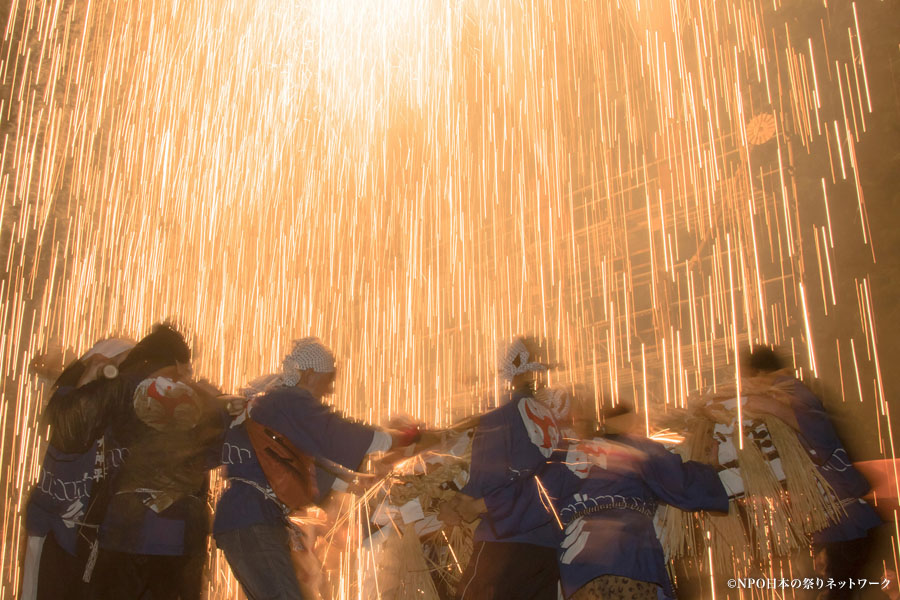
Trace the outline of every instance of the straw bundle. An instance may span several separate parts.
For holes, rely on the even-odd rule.
[[[821,530],[839,519],[844,510],[837,499],[835,492],[816,467],[790,427],[776,417],[766,417],[765,422],[773,442],[778,452],[786,478],[785,482],[787,489],[793,517],[800,520],[805,533],[810,534]]]
[[[469,458],[454,460],[456,461],[435,465],[429,472],[422,474],[401,475],[396,478],[396,482],[390,489],[390,500],[393,505],[400,506],[414,499],[418,499],[423,508],[432,505],[434,500],[438,501],[451,498],[455,492],[447,488],[446,484],[453,481],[462,474],[468,472],[469,464]]]
[[[739,549],[749,547],[742,516],[742,511],[739,502],[732,500],[729,504],[729,512],[724,515],[705,513],[690,513],[671,506],[665,507],[661,520],[661,542],[667,557],[671,559],[701,556],[706,546],[704,542],[705,532],[709,532],[708,543],[712,550],[713,561],[717,570],[725,569],[729,570],[747,561],[748,556],[734,554]],[[715,443],[713,439],[714,422],[707,418],[693,418],[688,423],[688,428],[683,442],[673,451],[687,460],[708,463],[708,449],[710,444]]]
[[[712,550],[713,564],[716,571],[721,572],[727,572],[731,571],[749,573],[752,557],[747,555],[744,549],[749,548],[749,544],[742,519],[742,511],[738,501],[732,500],[729,504],[729,512],[725,515],[705,515],[704,522],[710,533],[709,543]]]
[[[691,514],[671,506],[666,506],[661,509],[661,525],[659,536],[666,558],[673,559],[688,556],[694,556],[698,554],[695,542],[695,520]]]
[[[460,571],[464,571],[472,555],[474,547],[474,531],[480,523],[481,519],[477,519],[470,523],[462,523],[453,528],[449,537],[449,541],[455,552],[457,560],[459,561]]]
[[[424,553],[422,545],[416,533],[414,524],[409,524],[402,527],[399,535],[391,536],[385,543],[383,554],[378,558],[379,571],[378,584],[381,592],[380,597],[386,600],[439,600],[439,595],[432,579],[429,566]]]
[[[414,472],[395,475],[394,482],[388,495],[392,505],[401,506],[414,499],[418,499],[421,506],[427,512],[441,501],[450,499],[461,486],[456,483],[467,481],[471,460],[472,437],[468,435],[468,442],[464,449],[458,456],[437,450],[425,453],[419,457],[423,460],[416,465],[424,465],[424,472]]]
[[[843,510],[830,486],[820,474],[792,428],[776,417],[768,415],[761,420],[766,430],[751,427],[752,435],[744,435],[744,448],[740,449],[739,438],[741,433],[734,423],[731,441],[737,453],[737,465],[743,484],[744,496],[731,501],[729,515],[690,515],[669,506],[662,518],[661,540],[668,558],[699,557],[706,545],[698,541],[708,533],[708,541],[716,568],[749,572],[751,568],[770,563],[773,556],[787,556],[808,543],[807,536],[836,521]],[[677,453],[687,459],[706,462],[706,448],[713,435],[715,424],[711,418],[721,419],[720,415],[700,411],[687,425],[687,434]],[[777,373],[741,380],[741,396],[759,397],[790,406],[795,383],[792,379],[775,380],[783,374]],[[737,384],[732,384],[704,397],[705,403],[737,399]],[[779,481],[769,460],[778,459],[784,472],[784,483]],[[771,438],[771,447],[765,440]]]
[[[444,582],[449,593],[455,596],[456,591],[462,575],[471,559],[474,547],[474,530],[480,522],[480,518],[470,523],[462,523],[452,528],[446,539],[447,545],[449,564],[443,571]],[[440,540],[436,540],[436,545],[440,544]]]
[[[758,560],[765,561],[770,555],[785,556],[796,550],[805,539],[802,525],[795,520],[780,483],[756,443],[750,442],[737,450],[738,462],[744,483],[746,495],[741,503],[746,513],[751,545]],[[740,448],[735,439],[735,447]]]
[[[664,508],[661,514],[661,541],[666,556],[671,559],[688,556],[694,556],[698,554],[699,547],[696,542],[696,536],[698,531],[696,518],[693,513],[683,511],[675,507],[668,506]],[[706,462],[706,449],[712,440],[713,424],[709,419],[692,419],[688,425],[688,431],[683,442],[673,451],[686,460],[695,460],[701,462]]]
[[[417,521],[403,526],[385,542],[383,553],[379,558],[379,581],[382,598],[401,600],[408,598],[438,598],[436,583],[441,589],[454,590],[472,553],[474,527],[477,522],[436,531],[428,525],[421,542],[415,530]],[[450,500],[467,479],[471,458],[471,432],[463,431],[468,440],[467,445],[457,438],[455,451],[445,447],[426,452],[407,464],[402,473],[395,474],[388,494],[387,503],[395,508],[417,500],[427,520],[435,517],[441,502]]]

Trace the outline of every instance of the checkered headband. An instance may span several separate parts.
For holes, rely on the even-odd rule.
[[[283,360],[283,373],[282,378],[285,385],[291,386],[296,385],[300,378],[300,374],[304,371],[311,369],[319,373],[331,373],[335,371],[335,360],[331,351],[321,343],[319,339],[314,337],[307,337],[295,341],[292,350]]]

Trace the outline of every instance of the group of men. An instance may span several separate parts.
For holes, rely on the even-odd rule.
[[[209,531],[208,472],[224,463],[229,485],[216,507],[213,534],[249,598],[300,598],[301,594],[290,558],[291,546],[286,525],[287,507],[274,491],[249,438],[250,424],[272,429],[312,460],[305,484],[310,488],[309,502],[319,502],[333,489],[346,489],[348,483],[333,474],[357,469],[367,454],[410,445],[422,437],[417,428],[381,430],[343,418],[321,402],[323,397],[333,392],[336,369],[333,354],[315,338],[299,339],[284,360],[282,373],[270,378],[263,392],[253,397],[251,418],[246,396],[223,395],[210,384],[191,378],[189,346],[178,330],[160,324],[136,344],[116,339],[103,340],[67,367],[56,380],[43,419],[50,429],[49,447],[26,511],[26,544],[21,595],[22,599],[200,599]]]
[[[475,548],[460,585],[460,599],[518,598],[555,599],[561,594],[564,598],[674,598],[662,548],[654,531],[653,518],[658,503],[668,503],[685,510],[728,510],[728,497],[713,468],[669,453],[662,445],[628,431],[632,427],[613,427],[612,420],[626,420],[634,414],[608,418],[601,433],[594,407],[566,394],[542,394],[543,376],[550,365],[538,359],[540,348],[525,339],[514,340],[500,367],[510,382],[510,397],[505,404],[482,416],[474,435],[469,480],[450,508],[463,520],[482,517],[475,534]]]
[[[333,353],[314,337],[297,340],[284,360],[281,372],[256,381],[245,395],[223,395],[210,384],[191,378],[189,346],[179,332],[161,324],[137,343],[114,339],[99,342],[58,376],[43,417],[51,433],[40,476],[27,505],[22,599],[200,599],[209,532],[208,471],[223,464],[227,487],[217,502],[211,531],[248,599],[304,599],[290,554],[295,541],[287,514],[304,504],[320,504],[333,491],[358,491],[354,475],[367,455],[433,442],[438,436],[413,426],[385,430],[347,419],[332,410],[323,399],[333,392],[337,370]],[[655,442],[611,426],[600,432],[594,407],[573,402],[571,396],[544,393],[542,379],[549,366],[538,344],[527,338],[515,338],[502,355],[499,374],[510,384],[501,404],[476,420],[468,481],[458,495],[440,507],[440,519],[448,524],[481,518],[475,533],[475,547],[457,592],[460,599],[519,598],[675,598],[653,522],[656,507],[663,502],[685,510],[728,511],[728,496],[713,466],[683,459]],[[791,422],[847,507],[844,518],[822,540],[828,552],[841,552],[880,522],[868,506],[854,503],[865,490],[852,467],[836,468],[847,457],[822,411],[823,421],[802,417]],[[815,402],[800,391],[796,402]]]
[[[653,520],[660,503],[686,510],[723,514],[736,509],[735,492],[723,485],[718,445],[711,439],[704,462],[686,461],[657,442],[637,434],[634,412],[600,411],[606,422],[600,424],[594,404],[581,402],[571,395],[540,394],[541,374],[548,366],[534,359],[535,348],[518,339],[509,349],[501,366],[512,386],[508,403],[482,416],[474,438],[469,482],[441,515],[444,521],[480,519],[473,556],[464,574],[459,597],[468,600],[498,598],[651,600],[676,597]],[[741,402],[748,424],[774,418],[789,426],[828,489],[819,489],[840,507],[834,519],[808,539],[818,577],[838,582],[861,581],[872,546],[870,531],[882,523],[875,510],[862,499],[871,486],[852,464],[820,400],[794,375],[774,349],[759,345],[743,355],[742,374],[756,388],[787,389],[787,394],[751,394],[731,400]],[[853,587],[838,585],[826,589],[819,598],[856,598]],[[714,415],[725,423],[735,424],[736,413],[703,404],[694,408]]]

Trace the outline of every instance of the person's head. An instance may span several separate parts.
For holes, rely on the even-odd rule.
[[[68,365],[54,382],[55,387],[72,387],[79,385],[88,367],[94,364],[119,366],[124,360],[135,345],[132,341],[121,338],[108,338],[97,342],[83,355]],[[118,371],[114,368],[113,373]]]
[[[162,323],[154,325],[152,331],[137,343],[120,365],[120,370],[125,371],[133,367],[144,366],[152,371],[174,366],[189,372],[191,356],[191,350],[182,334],[168,324]]]
[[[513,390],[520,391],[534,391],[544,386],[544,375],[550,367],[541,361],[543,350],[535,338],[520,336],[513,339],[501,353],[499,364],[499,375],[508,382]]]
[[[315,397],[320,398],[334,392],[334,385],[336,378],[336,364],[332,352],[315,337],[307,337],[294,342],[291,352],[284,358],[282,379],[285,385],[296,386],[307,391]]]
[[[744,373],[748,376],[752,376],[779,371],[783,369],[787,366],[777,352],[770,347],[761,345],[757,345],[752,347],[749,351],[745,351],[742,356],[741,363],[741,367]]]

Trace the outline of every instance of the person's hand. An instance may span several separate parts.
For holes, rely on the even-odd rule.
[[[225,409],[230,416],[239,416],[245,409],[248,401],[244,396],[238,395],[219,395],[217,398],[225,404]]]
[[[462,520],[468,523],[473,521],[486,511],[486,505],[483,498],[473,498],[464,494],[458,494],[459,501],[456,507],[456,509]]]
[[[441,439],[440,435],[426,430],[426,426],[424,422],[416,420],[407,415],[395,415],[388,423],[387,430],[392,438],[392,449],[402,448],[415,445],[415,452],[418,452],[439,442]]]
[[[459,525],[462,521],[461,515],[457,511],[451,501],[443,501],[439,504],[438,517],[439,520],[446,525],[451,526]]]
[[[469,523],[473,521],[486,511],[486,506],[483,498],[474,498],[465,494],[460,493],[456,493],[451,499],[443,502],[439,506],[438,518],[444,523],[448,525],[457,525],[463,522]]]
[[[405,448],[413,445],[417,443],[421,440],[422,433],[418,425],[409,424],[400,428],[394,428],[387,430],[392,439],[392,444],[391,449]]]

